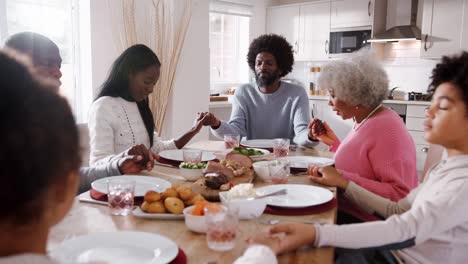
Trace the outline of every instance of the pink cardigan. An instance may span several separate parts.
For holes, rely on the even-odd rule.
[[[352,181],[366,189],[380,196],[396,201],[405,197],[409,191],[417,186],[418,180],[416,165],[416,156],[415,145],[402,120],[396,113],[389,109],[385,109],[369,119],[359,127],[353,128],[342,142],[336,142],[330,147],[330,151],[336,152],[334,157],[336,168],[343,173],[344,177]],[[364,212],[350,202],[345,199],[340,199],[339,208],[345,212],[364,220],[376,220],[377,218]]]

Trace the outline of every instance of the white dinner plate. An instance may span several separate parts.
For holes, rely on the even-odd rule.
[[[152,219],[171,220],[182,220],[184,219],[184,215],[183,214],[175,215],[177,214],[164,213],[158,214],[160,213],[147,213],[143,211],[142,211],[140,207],[136,207],[133,211],[133,215],[136,217],[143,218]]]
[[[49,256],[63,263],[111,263],[115,264],[134,263],[144,263],[151,264],[168,263],[174,259],[178,253],[178,246],[171,240],[158,234],[142,232],[123,231],[121,232],[95,233],[76,237],[65,241],[51,251]]]
[[[240,144],[246,147],[251,148],[273,148],[274,146],[274,139],[254,139],[252,140],[245,140],[240,142]]]
[[[107,180],[118,179],[128,180],[132,180],[136,182],[134,196],[144,196],[147,191],[152,190],[161,193],[165,191],[166,189],[171,187],[171,183],[165,180],[159,178],[153,177],[142,176],[130,175],[125,175],[123,176],[117,176],[102,178],[95,181],[91,183],[91,187],[95,190],[99,192],[107,194],[108,193],[107,186]]]
[[[327,158],[322,157],[302,156],[289,156],[285,157],[279,158],[279,160],[285,160],[289,161],[291,169],[292,168],[303,169],[307,169],[309,164],[314,164],[320,167],[330,166],[334,164],[334,160]]]
[[[300,208],[317,205],[325,203],[329,201],[333,198],[333,193],[325,188],[315,186],[298,184],[280,184],[276,185],[273,185],[262,187],[256,189],[258,195],[268,194],[281,189],[287,189],[287,194],[268,197],[264,198],[268,205],[290,208]]]
[[[181,149],[177,149],[173,150],[165,150],[158,153],[158,155],[166,159],[176,161],[184,161],[183,156],[183,150]],[[216,159],[215,154],[214,156],[213,152],[207,151],[202,151],[202,161],[204,162]]]

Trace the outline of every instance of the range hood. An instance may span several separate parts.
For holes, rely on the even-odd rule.
[[[384,33],[377,33],[373,38],[368,40],[368,42],[390,42],[412,40],[421,40],[421,30],[417,27],[416,23],[416,19],[418,14],[418,0],[391,0],[387,2],[387,17],[386,21],[387,29]]]

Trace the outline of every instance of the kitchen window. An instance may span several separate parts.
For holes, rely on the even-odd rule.
[[[0,42],[2,46],[8,37],[14,34],[25,31],[32,31],[46,36],[58,45],[62,59],[61,71],[62,71],[60,93],[66,97],[71,105],[76,116],[80,120],[82,116],[80,112],[78,90],[77,92],[78,75],[77,32],[77,18],[74,6],[78,0],[2,0],[0,3]]]
[[[210,1],[209,28],[210,62],[210,81],[212,88],[216,89],[229,87],[236,84],[245,83],[249,81],[249,69],[246,58],[249,44],[249,35],[251,10],[251,6],[240,4],[236,4],[219,1]]]

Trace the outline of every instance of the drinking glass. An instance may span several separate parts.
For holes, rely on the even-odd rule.
[[[207,226],[206,239],[207,237],[207,244],[209,248],[215,251],[226,251],[230,250],[234,248],[236,243],[239,214],[239,208],[234,206],[224,207],[226,206],[208,206],[204,209],[205,211],[205,222]]]
[[[134,199],[135,181],[118,179],[111,179],[107,181],[108,197],[108,204],[110,211],[112,215],[120,215],[124,216],[129,214],[133,209],[134,203]]]
[[[198,163],[202,161],[202,152],[199,150],[183,150],[183,158],[184,162],[187,162]]]
[[[284,184],[288,182],[288,178],[290,174],[290,164],[288,161],[284,160],[274,160],[268,164],[268,166],[271,182],[275,184]]]
[[[278,139],[274,139],[274,143],[273,150],[274,156],[277,158],[288,156],[289,151],[290,141],[288,138],[276,138]]]
[[[239,147],[240,141],[240,135],[234,134],[225,134],[224,137],[224,141],[226,149],[230,149],[235,147]]]

